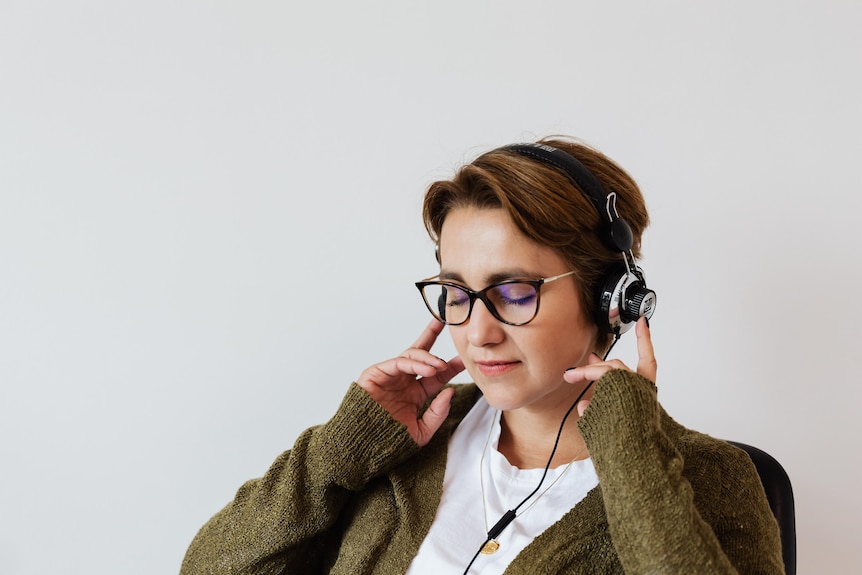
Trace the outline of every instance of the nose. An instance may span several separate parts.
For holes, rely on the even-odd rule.
[[[482,300],[477,299],[474,304],[471,314],[466,326],[468,331],[467,337],[468,341],[472,346],[481,347],[500,343],[505,335],[503,324],[492,315]]]

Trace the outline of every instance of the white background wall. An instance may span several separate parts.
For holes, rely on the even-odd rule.
[[[858,336],[860,162],[862,151],[860,4],[848,1],[612,2],[543,1],[303,2],[2,0],[0,12],[0,574],[9,575],[71,573],[132,575],[176,572],[194,532],[249,478],[259,476],[304,428],[329,418],[348,383],[370,364],[394,355],[411,343],[428,319],[412,282],[436,271],[432,248],[420,223],[419,208],[425,185],[492,146],[559,133],[578,136],[620,161],[642,185],[653,216],[643,264],[661,300],[653,323],[662,402],[679,421],[714,435],[758,444],[780,459],[793,479],[797,501],[800,573],[858,573],[862,568],[859,535],[860,496]],[[630,341],[618,353],[634,362]]]

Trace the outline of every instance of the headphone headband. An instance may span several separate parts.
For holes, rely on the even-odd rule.
[[[586,194],[601,214],[603,213],[606,194],[600,181],[576,158],[563,150],[542,143],[520,143],[507,146],[500,149],[516,152],[521,155],[533,158],[552,165],[567,174],[572,181]]]
[[[523,156],[529,157],[551,165],[566,174],[569,178],[591,201],[601,217],[606,223],[606,230],[605,237],[610,249],[621,252],[627,252],[631,249],[633,242],[633,235],[629,224],[619,216],[616,210],[616,194],[612,192],[608,194],[596,176],[571,154],[560,149],[541,143],[520,143],[506,146],[499,149],[514,152]]]

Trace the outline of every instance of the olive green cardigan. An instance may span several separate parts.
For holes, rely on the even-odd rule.
[[[589,450],[601,484],[522,551],[505,572],[512,575],[563,574],[783,574],[778,530],[757,474],[747,455],[730,444],[684,428],[669,417],[658,404],[654,383],[629,372],[615,369],[596,382],[594,400],[578,424]],[[404,428],[354,383],[331,421],[303,432],[291,450],[281,455],[263,477],[243,484],[233,501],[201,528],[184,557],[180,575],[227,574],[344,574],[404,574],[430,527],[441,496],[449,436],[481,394],[473,384],[458,385],[449,417],[427,447],[417,447]]]

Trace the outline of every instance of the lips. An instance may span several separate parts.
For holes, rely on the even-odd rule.
[[[484,376],[496,376],[504,374],[514,369],[520,365],[520,362],[514,361],[479,361],[475,362],[478,369]]]

